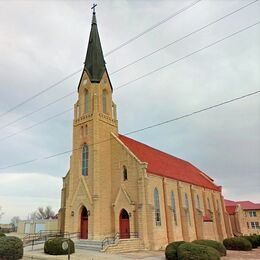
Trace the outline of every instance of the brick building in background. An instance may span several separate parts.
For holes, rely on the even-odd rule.
[[[237,236],[241,235],[260,234],[260,203],[255,203],[248,201],[237,201],[225,200],[226,209],[230,217],[233,235]]]
[[[216,185],[212,179],[188,162],[158,150],[125,136],[119,134],[116,107],[112,99],[113,88],[106,68],[98,32],[95,12],[94,12],[85,63],[78,87],[78,99],[74,107],[73,136],[73,150],[70,161],[70,168],[67,174],[63,179],[63,187],[61,196],[60,227],[62,231],[79,234],[80,238],[89,241],[100,241],[111,238],[114,244],[108,246],[106,251],[122,251],[138,249],[161,249],[171,241],[182,240],[191,241],[195,239],[208,239],[221,240],[231,235],[231,228],[229,218],[224,203],[221,187]],[[119,238],[113,241],[113,237]]]

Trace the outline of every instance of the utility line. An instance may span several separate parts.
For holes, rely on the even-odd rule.
[[[2,130],[11,125],[12,125],[17,122],[22,120],[23,119],[36,113],[56,103],[57,103],[62,100],[76,93],[76,91],[75,91],[68,93],[68,94],[57,99],[37,109],[31,112],[24,115],[13,121],[12,121],[5,125],[0,128],[0,130]]]
[[[203,0],[198,0],[186,6],[175,13],[166,18],[154,25],[145,30],[127,41],[123,43],[116,48],[112,50],[105,54],[107,55],[107,56],[121,48],[125,46],[139,38],[145,34],[156,28],[162,24],[168,21],[174,17],[190,8],[198,3]]]
[[[114,89],[116,90],[125,87],[130,84],[150,75],[171,65],[183,60],[197,53],[225,40],[235,35],[249,29],[254,26],[255,26],[260,23],[260,21],[258,21],[258,22],[239,30],[221,39],[214,42],[195,51],[178,59],[171,62],[148,73],[141,76],[122,85],[116,88]],[[21,130],[5,137],[1,139],[0,138],[0,142],[5,140],[18,134],[25,131],[30,129],[41,124],[66,113],[73,109],[68,109],[53,116],[37,123],[27,128]]]
[[[39,125],[51,120],[60,116],[73,110],[73,108],[69,108],[71,109],[68,109],[52,116],[47,118],[32,125],[28,127],[18,131],[5,137],[0,139],[0,142],[10,138],[23,132],[31,129]]]
[[[212,25],[232,15],[256,2],[260,1],[259,0],[255,0],[255,1],[248,3],[248,4],[237,9],[206,25],[188,34],[154,51],[130,63],[126,65],[111,73],[109,74],[111,75],[116,73],[140,61],[164,49],[188,37]],[[13,121],[1,127],[0,126],[0,130],[4,129],[9,126],[33,114],[40,111],[45,108],[49,107],[49,106],[58,102],[69,96],[70,96],[77,92],[78,91],[74,91],[62,97],[57,99],[52,102],[37,109]],[[122,85],[117,88],[121,88],[146,76],[144,75],[139,78]],[[192,55],[193,53],[186,55],[178,60],[171,62],[168,66],[179,61]],[[203,48],[207,48],[211,46],[207,46]],[[149,75],[153,73],[154,72],[150,72]],[[197,52],[200,51],[199,49]],[[235,33],[236,34],[240,32]],[[234,35],[229,36],[230,37]],[[154,71],[155,72],[158,70]],[[116,87],[115,90],[117,89]]]
[[[260,0],[255,0],[223,16],[193,31],[174,41],[167,44],[162,47],[161,47],[134,61],[116,70],[109,74],[111,75],[115,74],[125,69],[126,68],[131,66],[137,63],[142,60],[147,58],[160,51],[181,41],[190,36],[199,32],[208,27],[213,25],[226,18],[242,10],[259,1]]]
[[[117,90],[123,88],[128,85],[129,85],[154,73],[164,69],[169,66],[174,64],[187,58],[193,55],[217,44],[240,33],[253,27],[259,24],[260,22],[259,20],[258,22],[239,30],[212,43],[201,48],[186,55],[165,65],[157,68],[157,69],[151,71],[139,77],[121,85],[114,90]]]
[[[172,18],[187,10],[198,3],[203,0],[196,0],[196,1],[176,12],[170,16],[155,24],[144,31],[115,48],[104,55],[106,57],[130,43],[139,38],[145,34],[156,28],[162,24],[166,22]],[[25,104],[37,97],[48,91],[53,88],[59,85],[70,78],[82,71],[82,68],[79,69],[66,76],[60,80],[46,88],[35,94],[26,99],[20,103],[12,107],[0,115],[0,118],[20,107]]]
[[[249,93],[246,94],[241,96],[218,103],[202,109],[185,114],[181,116],[177,117],[148,126],[132,131],[122,134],[126,136],[139,132],[145,131],[152,128],[171,123],[188,117],[191,117],[197,114],[228,104],[236,101],[241,100],[246,98],[260,93],[260,90],[257,90],[257,91]],[[3,170],[17,166],[19,166],[41,160],[45,160],[49,159],[69,153],[83,148],[79,147],[74,149],[68,150],[58,153],[45,157],[37,158],[30,160],[2,167],[0,167],[0,170]],[[110,138],[91,144],[89,144],[90,146],[100,144],[112,140],[112,138]]]

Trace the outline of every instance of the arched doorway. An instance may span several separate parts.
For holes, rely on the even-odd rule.
[[[87,209],[83,206],[81,212],[81,221],[80,238],[83,239],[88,239],[88,213]]]
[[[130,230],[129,219],[129,215],[125,209],[122,209],[120,215],[119,219],[120,229],[120,238],[123,239],[130,238]]]

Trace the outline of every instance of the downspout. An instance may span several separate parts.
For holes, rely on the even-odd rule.
[[[169,245],[169,228],[168,221],[167,212],[166,197],[165,181],[165,180],[164,176],[162,180],[163,184],[163,189],[164,203],[165,219],[166,226],[167,242]]]

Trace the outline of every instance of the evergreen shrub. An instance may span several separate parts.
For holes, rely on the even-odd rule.
[[[252,248],[257,248],[258,246],[258,241],[257,236],[253,235],[249,236],[242,236],[242,238],[244,238],[248,240],[252,245]]]
[[[180,245],[177,250],[178,260],[203,260],[220,260],[220,255],[218,251],[215,248],[202,245],[194,243],[185,243],[181,245]]]
[[[182,244],[186,242],[182,241],[175,241],[177,242],[173,242],[169,244],[168,244],[165,250],[165,256],[167,260],[178,260],[177,252],[177,248]]]
[[[252,250],[252,246],[251,242],[250,242],[246,239],[242,237],[234,237],[232,238],[228,238],[223,240],[223,243],[227,250],[233,250],[248,251]]]
[[[220,253],[220,256],[226,256],[226,249],[224,245],[220,242],[212,240],[195,240],[191,243],[194,243],[207,246],[214,248]]]
[[[59,238],[53,238],[46,241],[44,245],[44,253],[52,255],[66,255],[68,254],[68,250],[69,249],[70,253],[71,254],[75,252],[75,248],[74,243],[71,239],[67,239],[58,237]],[[69,246],[69,248],[67,249],[65,251],[62,247],[63,242],[64,242],[67,241]]]
[[[2,236],[0,239],[0,259],[9,260],[17,260],[22,258],[23,256],[23,244],[22,240],[16,237],[12,236]]]
[[[5,234],[0,232],[0,238],[3,237],[7,236]]]

